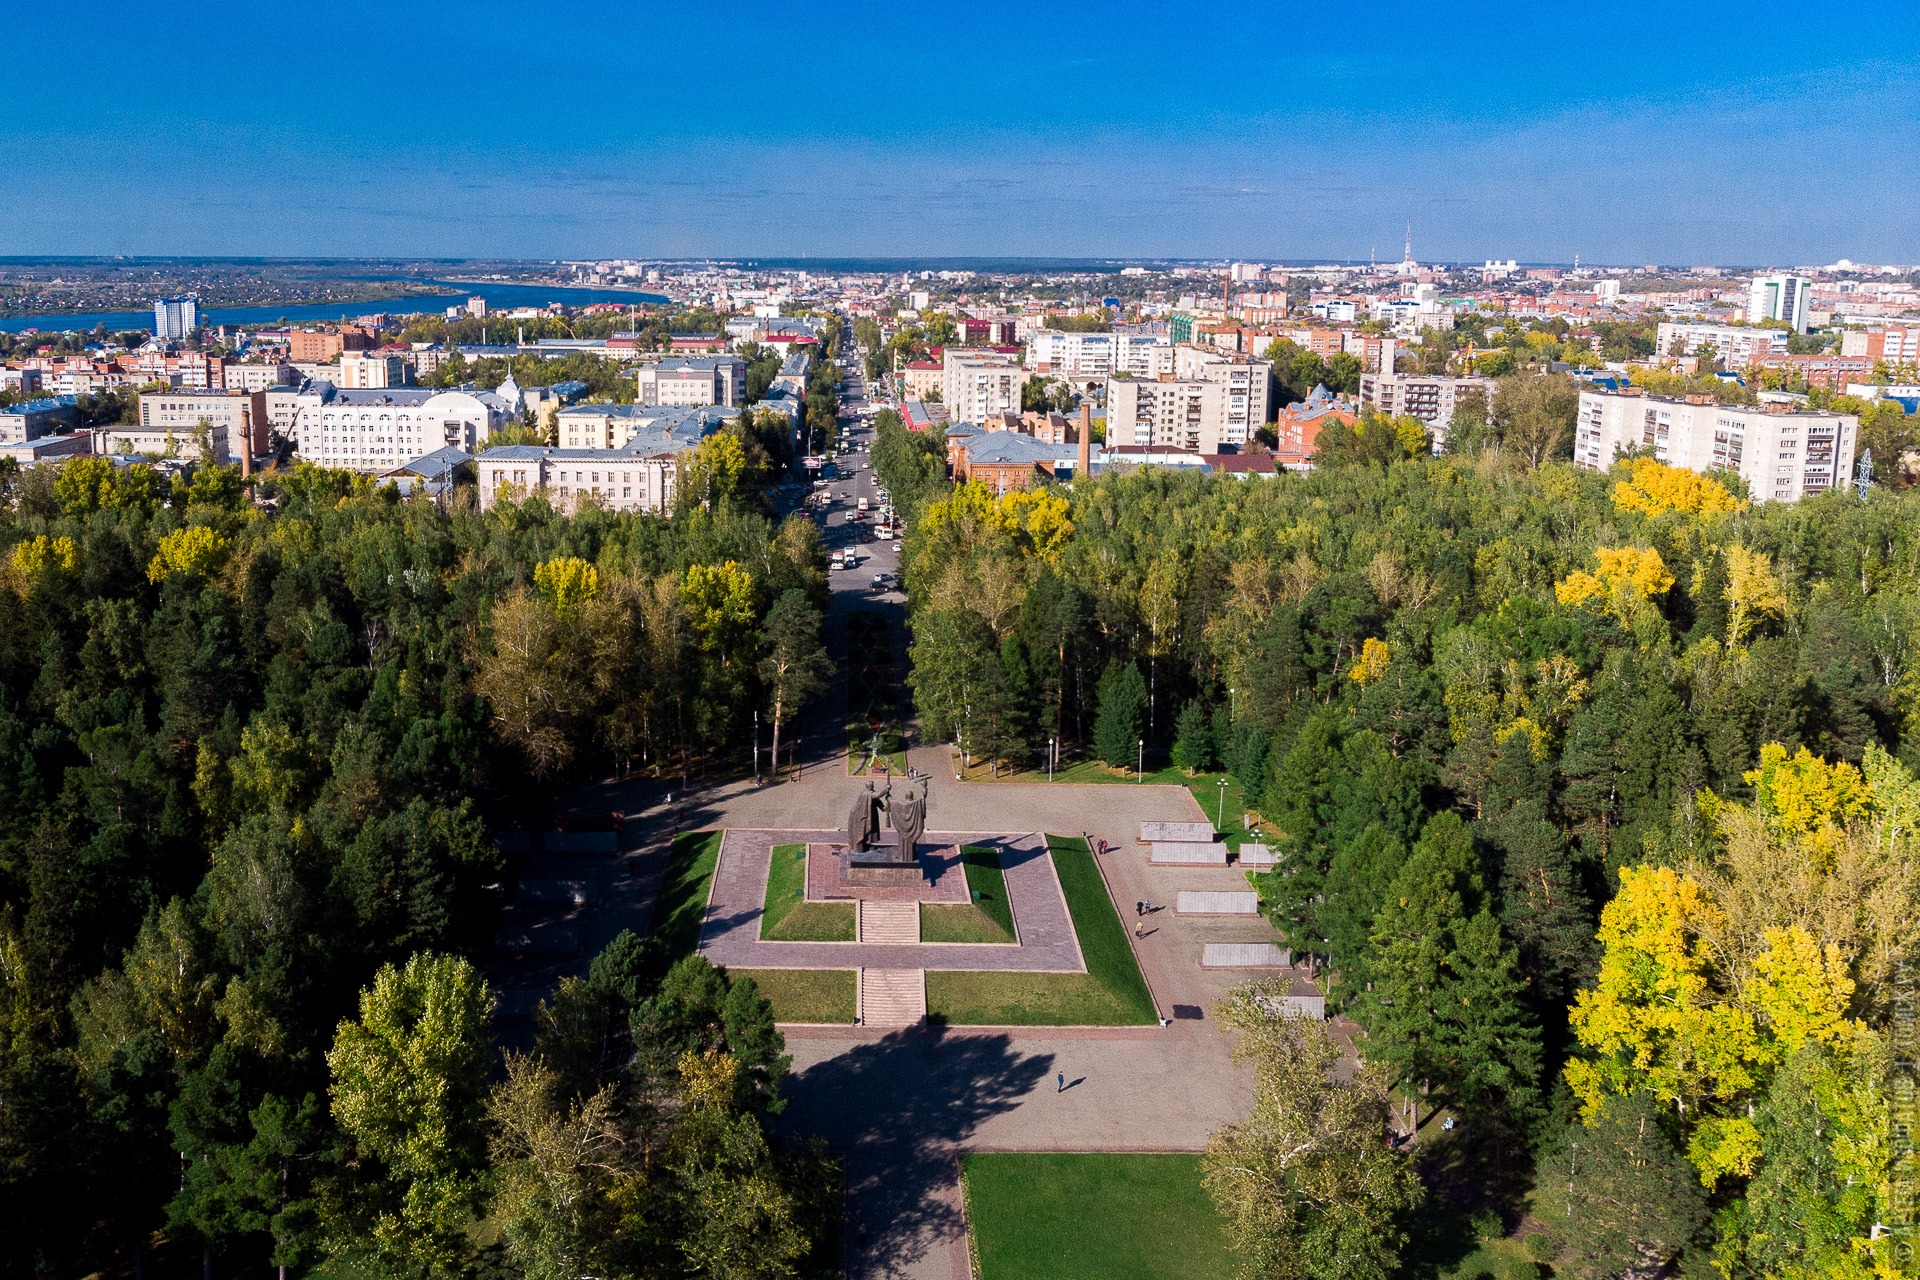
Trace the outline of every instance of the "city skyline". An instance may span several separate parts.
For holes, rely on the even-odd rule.
[[[1915,147],[1904,125],[1920,100],[1915,31],[1895,14],[1863,14],[1844,23],[1782,6],[1719,7],[1679,23],[1650,4],[1619,8],[1596,22],[1535,13],[1471,31],[1431,11],[1390,3],[1353,17],[1255,7],[1238,27],[1154,38],[1166,16],[1141,6],[1054,8],[1040,20],[1005,5],[929,15],[847,8],[809,25],[767,5],[730,9],[723,52],[704,53],[717,20],[656,7],[580,6],[527,27],[520,11],[488,4],[412,6],[384,30],[277,41],[240,7],[215,3],[190,28],[106,21],[88,29],[95,68],[154,88],[75,110],[53,60],[30,61],[1,137],[21,159],[0,182],[0,245],[10,253],[575,257],[1125,257],[1397,260],[1411,218],[1418,258],[1446,261],[1768,264],[1912,260],[1920,213],[1871,193],[1896,189]],[[72,17],[53,5],[15,18],[24,47],[70,46]]]

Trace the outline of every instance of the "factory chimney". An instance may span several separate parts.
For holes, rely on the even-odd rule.
[[[1078,452],[1075,477],[1076,481],[1090,477],[1091,453],[1091,405],[1084,403],[1080,407],[1080,414],[1078,430]]]

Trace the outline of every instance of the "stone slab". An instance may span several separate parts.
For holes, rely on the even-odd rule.
[[[1228,916],[1255,917],[1259,915],[1259,898],[1256,892],[1180,890],[1177,895],[1174,913],[1178,916]]]
[[[1291,963],[1290,953],[1272,943],[1229,943],[1204,943],[1200,967],[1207,969],[1268,969],[1289,967]]]
[[[1228,859],[1228,847],[1224,844],[1207,842],[1181,841],[1156,841],[1151,845],[1149,861],[1156,865],[1211,865],[1226,866]]]
[[[1255,842],[1242,843],[1236,853],[1236,861],[1243,867],[1248,869],[1267,870],[1276,865],[1277,857],[1271,847],[1263,843]]]
[[[1140,843],[1155,844],[1165,842],[1181,842],[1210,843],[1216,839],[1216,832],[1212,824],[1204,822],[1150,821],[1140,824]]]

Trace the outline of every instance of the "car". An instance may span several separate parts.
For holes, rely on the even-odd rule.
[[[873,586],[883,588],[891,584],[891,575],[886,573],[881,573],[873,576],[872,581]]]
[[[903,544],[899,541],[895,541],[892,545],[892,551],[899,554],[902,550]]]

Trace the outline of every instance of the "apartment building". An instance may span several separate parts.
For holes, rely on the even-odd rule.
[[[103,453],[153,453],[191,457],[196,447],[195,436],[202,423],[206,424],[215,456],[225,463],[251,459],[269,448],[269,426],[264,392],[233,390],[152,392],[139,396],[138,427],[118,426],[96,428],[96,451]]]
[[[344,338],[340,333],[309,330],[292,330],[288,336],[289,359],[295,363],[326,364],[338,357],[344,349]]]
[[[276,361],[265,363],[243,363],[227,365],[224,370],[224,385],[227,390],[238,390],[248,392],[261,391],[297,380],[299,375],[291,365]]]
[[[614,510],[667,512],[672,507],[682,457],[742,410],[708,406],[675,409],[647,406],[653,418],[628,417],[633,429],[618,448],[503,446],[480,453],[475,460],[480,506],[484,510],[503,500],[520,500],[539,493],[558,509],[570,513],[590,504]]]
[[[942,399],[953,421],[980,421],[992,415],[1007,412],[1019,413],[1022,408],[1022,391],[1031,374],[1014,357],[993,352],[949,347],[943,353]]]
[[[901,369],[900,378],[905,398],[924,401],[930,398],[937,392],[944,395],[944,366],[940,361],[912,361]]]
[[[1108,444],[1166,447],[1204,453],[1226,452],[1242,448],[1268,419],[1272,365],[1268,360],[1193,346],[1174,347],[1174,371],[1152,379],[1113,377],[1106,382]]]
[[[161,341],[175,341],[183,339],[199,326],[198,297],[158,298],[154,305],[154,336]]]
[[[1362,408],[1371,408],[1383,414],[1414,417],[1426,424],[1435,434],[1436,445],[1444,439],[1456,409],[1475,404],[1483,414],[1491,402],[1493,383],[1490,378],[1433,376],[1390,373],[1372,373],[1361,376],[1359,398]]]
[[[494,392],[401,387],[378,390],[342,389],[327,381],[309,382],[296,398],[292,438],[301,457],[325,466],[368,471],[385,471],[448,445],[473,454],[499,428],[519,419],[507,401]]]
[[[1783,274],[1756,277],[1750,284],[1746,318],[1750,324],[1757,325],[1769,320],[1786,323],[1796,332],[1804,334],[1808,329],[1808,312],[1810,308],[1811,282],[1801,277]]]
[[[1630,385],[1617,391],[1584,390],[1580,393],[1574,449],[1574,464],[1595,469],[1609,468],[1620,451],[1648,448],[1662,462],[1698,471],[1719,468],[1738,472],[1755,501],[1790,501],[1850,485],[1858,427],[1857,416],[1798,410],[1789,402],[1744,406],[1718,404],[1707,394],[1676,399],[1649,395]]]
[[[1840,355],[1844,357],[1883,361],[1890,365],[1920,363],[1920,325],[1906,326],[1889,325],[1881,328],[1849,330],[1842,335]]]
[[[706,405],[737,407],[745,402],[746,362],[738,357],[714,355],[695,357],[668,357],[653,363],[641,365],[637,371],[636,401],[641,404],[692,407]]]
[[[0,443],[22,443],[72,430],[77,420],[76,399],[69,395],[42,399],[0,407]]]
[[[1701,347],[1711,347],[1722,366],[1733,371],[1744,370],[1756,356],[1787,355],[1789,334],[1780,329],[1679,322],[1663,322],[1657,327],[1656,350],[1661,355],[1695,356]]]
[[[375,352],[344,352],[340,359],[339,385],[342,389],[366,390],[408,386],[414,384],[413,369],[410,361],[403,355]]]
[[[1095,381],[1123,372],[1139,378],[1147,378],[1171,371],[1172,344],[1166,336],[1118,332],[1094,333],[1038,329],[1031,334],[1026,350],[1026,363],[1035,373],[1060,378]]]

